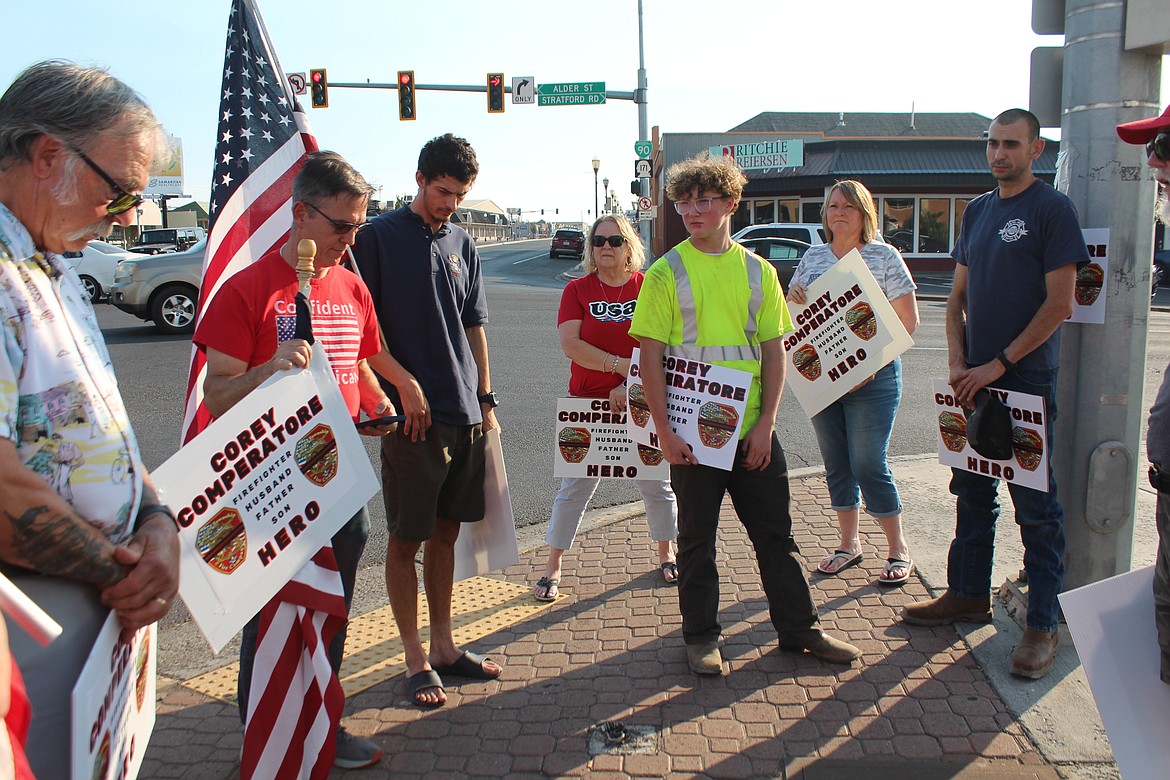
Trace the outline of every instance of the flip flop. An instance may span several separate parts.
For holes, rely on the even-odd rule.
[[[443,676],[461,677],[484,680],[495,680],[500,674],[492,674],[484,669],[483,664],[490,659],[465,650],[460,657],[453,663],[433,666],[433,671]]]
[[[546,602],[552,602],[556,600],[559,595],[559,580],[550,578],[546,576],[539,579],[534,590],[534,597],[537,601]],[[540,595],[539,590],[544,588],[544,596]]]
[[[679,571],[676,562],[668,561],[660,564],[660,568],[664,581],[668,584],[677,584],[679,577]]]
[[[911,560],[905,560],[894,558],[888,558],[885,566],[878,579],[879,584],[890,586],[902,585],[908,581],[913,571],[915,563]],[[893,570],[898,568],[904,569],[904,574],[900,576],[889,576]]]
[[[863,560],[863,556],[861,552],[854,554],[838,549],[832,554],[821,561],[817,568],[820,573],[831,576],[839,573],[845,569],[857,565]]]
[[[423,691],[436,688],[440,691],[445,692],[442,680],[435,669],[421,671],[408,678],[407,683],[409,695],[416,706],[423,708],[435,708],[442,707],[446,702],[445,700],[437,703],[422,702],[417,695]]]

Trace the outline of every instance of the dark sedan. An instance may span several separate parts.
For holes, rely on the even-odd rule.
[[[774,237],[739,240],[741,244],[770,262],[775,268],[783,288],[787,290],[798,263],[810,246],[808,243],[794,239]]]

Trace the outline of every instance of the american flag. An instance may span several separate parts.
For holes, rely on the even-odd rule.
[[[219,122],[210,205],[210,224],[197,317],[201,316],[225,280],[285,242],[291,222],[291,185],[307,153],[318,149],[303,111],[291,92],[254,0],[233,0],[228,25]],[[328,660],[327,646],[347,617],[341,581],[331,547],[325,547],[260,611],[260,628],[245,727],[240,780],[255,778],[326,778],[332,765],[344,694]],[[203,403],[202,387],[206,370],[206,355],[193,345],[184,428],[184,443],[200,432],[212,420]]]

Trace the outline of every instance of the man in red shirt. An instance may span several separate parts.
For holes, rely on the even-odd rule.
[[[311,238],[317,245],[309,303],[315,337],[324,348],[351,416],[357,421],[362,408],[372,417],[395,414],[393,405],[381,389],[366,359],[377,359],[381,344],[373,303],[360,277],[338,264],[364,224],[367,203],[374,190],[338,153],[320,151],[309,155],[293,184],[293,224],[287,243],[226,280],[202,318],[193,340],[207,352],[207,373],[204,386],[206,408],[219,417],[277,371],[306,368],[312,353],[307,341],[294,338],[297,249],[299,241]],[[347,610],[352,602],[357,568],[370,528],[365,507],[333,537],[333,548],[342,580]],[[382,752],[374,743],[338,728],[335,767],[352,769],[370,766],[380,759]],[[243,630],[238,694],[241,718],[246,715],[259,620],[253,618]],[[335,672],[340,670],[346,633],[343,627],[329,647],[330,662]],[[361,430],[370,435],[382,435],[395,429],[393,425]]]

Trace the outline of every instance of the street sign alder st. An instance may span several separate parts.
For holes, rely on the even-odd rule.
[[[591,105],[606,103],[605,82],[577,82],[575,83],[538,83],[536,92],[538,105],[542,106],[551,105]]]

